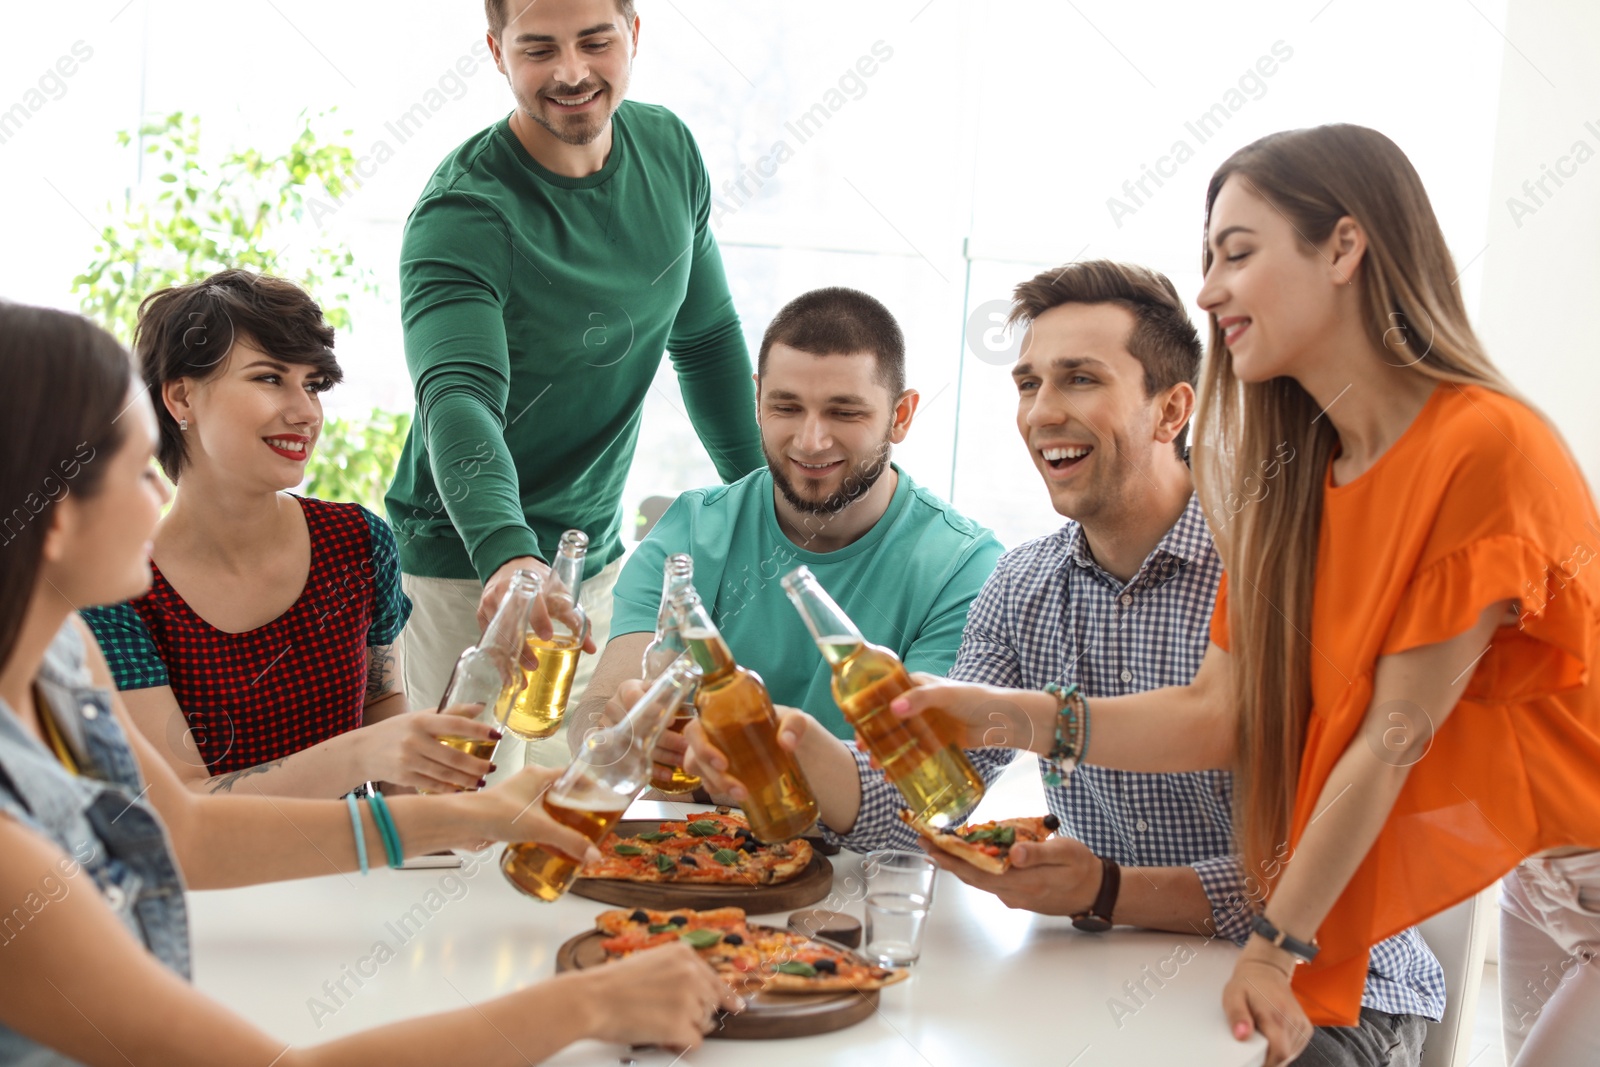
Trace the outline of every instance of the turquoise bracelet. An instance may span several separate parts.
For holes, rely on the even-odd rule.
[[[403,861],[403,854],[397,830],[394,824],[386,802],[381,792],[375,789],[367,798],[384,844],[389,866],[397,869]]]
[[[366,875],[369,869],[367,849],[360,817],[358,802],[353,792],[345,795],[351,819],[357,855],[361,874]]]
[[[1048,769],[1043,777],[1047,786],[1059,786],[1074,770],[1086,747],[1088,708],[1076,684],[1065,688],[1054,682],[1043,686],[1044,691],[1054,697],[1058,703],[1053,746],[1045,759]]]

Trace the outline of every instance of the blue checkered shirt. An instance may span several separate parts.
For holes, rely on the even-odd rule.
[[[1208,628],[1222,569],[1196,496],[1128,583],[1099,566],[1077,522],[1006,553],[971,607],[951,679],[1016,688],[1039,688],[1048,683],[1076,684],[1093,699],[1188,683],[1198,670],[1209,641]],[[1241,944],[1250,934],[1252,890],[1261,893],[1232,852],[1231,773],[1223,771],[1149,774],[1082,765],[1060,786],[1044,786],[1048,804],[1066,833],[1124,866],[1193,866],[1212,905],[1216,933]],[[1442,969],[1414,927],[1373,947],[1363,1005],[1392,1014],[1416,1014],[1438,1021],[1446,1004]],[[847,848],[914,847],[914,836],[894,814],[902,804],[896,790],[857,753],[863,783],[861,811],[849,835],[827,834]],[[986,781],[993,781],[1018,753],[1008,749],[981,749],[968,753]]]

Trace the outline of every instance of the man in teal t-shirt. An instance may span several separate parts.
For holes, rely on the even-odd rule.
[[[682,494],[630,557],[616,586],[612,634],[575,721],[585,728],[606,717],[605,703],[624,680],[642,676],[642,656],[656,625],[665,559],[683,551],[694,557],[696,587],[738,662],[761,675],[776,703],[806,710],[840,738],[852,736],[830,692],[830,672],[781,587],[780,577],[802,564],[810,569],[870,641],[893,649],[910,669],[945,674],[954,662],[969,607],[1003,550],[991,532],[961,515],[890,462],[890,447],[906,438],[920,395],[904,385],[904,343],[898,325],[883,304],[856,290],[833,288],[808,292],[783,308],[766,331],[758,357],[757,415],[768,466],[731,484]]]
[[[709,222],[710,180],[694,140],[682,121],[662,107],[624,101],[639,30],[631,0],[576,0],[554,4],[489,3],[489,46],[517,101],[512,115],[468,139],[439,165],[405,225],[400,267],[405,353],[416,395],[416,415],[386,501],[414,614],[401,645],[407,691],[419,705],[438,699],[457,655],[476,640],[517,568],[544,572],[563,530],[578,527],[590,536],[583,600],[602,643],[621,554],[622,489],[634,455],[643,403],[665,350],[670,351],[690,418],[722,477],[733,481],[761,465],[748,353]],[[574,691],[579,693],[592,658],[585,656]]]

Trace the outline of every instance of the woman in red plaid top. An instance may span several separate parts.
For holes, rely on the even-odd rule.
[[[453,750],[435,741],[447,723],[436,715],[408,713],[394,646],[411,608],[400,588],[396,544],[385,522],[360,506],[293,496],[323,424],[320,395],[343,377],[332,350],[334,335],[314,300],[290,281],[227,270],[199,283],[159,291],[141,306],[136,349],[160,426],[159,463],[179,489],[151,544],[153,584],[147,593],[125,604],[85,611],[133,719],[192,790],[229,792],[238,782],[272,795],[337,796],[368,780],[434,790],[475,787],[493,769],[491,763]],[[451,718],[448,730],[489,736],[487,725]]]

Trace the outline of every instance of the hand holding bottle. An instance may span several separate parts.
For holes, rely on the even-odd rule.
[[[476,821],[485,843],[498,841],[535,842],[588,862],[600,859],[599,852],[584,834],[551,818],[542,801],[549,789],[563,774],[563,769],[528,766],[493,786],[460,799],[475,806]]]
[[[517,557],[500,566],[485,585],[480,598],[477,614],[479,629],[486,629],[509,588],[512,575],[519,570],[526,570],[538,576],[542,583],[552,571],[549,565],[536,557]],[[570,600],[553,597],[554,587],[549,587],[533,608],[529,621],[529,631],[545,641],[552,638],[556,629],[552,619],[567,620],[570,610]],[[593,638],[585,628],[583,650],[592,654],[598,650]],[[524,665],[532,669],[537,664],[529,662]]]
[[[704,787],[714,798],[725,798],[738,805],[748,798],[750,792],[730,769],[727,757],[713,742],[699,722],[692,722],[684,729],[681,739],[684,748],[676,755],[686,761],[681,766],[700,776]],[[802,739],[813,739],[828,732],[813,717],[797,709],[775,705],[778,722],[778,743],[781,748],[797,756],[802,770],[811,778],[811,770],[801,750]]]
[[[660,771],[669,771],[673,767],[680,767],[688,747],[683,732],[675,732],[670,728],[662,733],[650,753],[653,768],[651,784],[659,788],[662,784]],[[643,696],[649,685],[647,680],[630,679],[622,681],[600,712],[600,721],[606,728],[622,721],[628,712]]]
[[[348,734],[355,749],[356,764],[367,779],[428,792],[445,792],[474,789],[495,768],[490,760],[501,731],[494,723],[477,720],[475,706],[438,715],[423,711],[407,712],[363,727]]]
[[[963,748],[1002,747],[1047,753],[1053,737],[1056,699],[1044,692],[956,682],[934,675],[919,672],[911,676],[915,686],[896,697],[888,706],[892,715],[905,721],[935,708],[961,733],[957,740]]]

